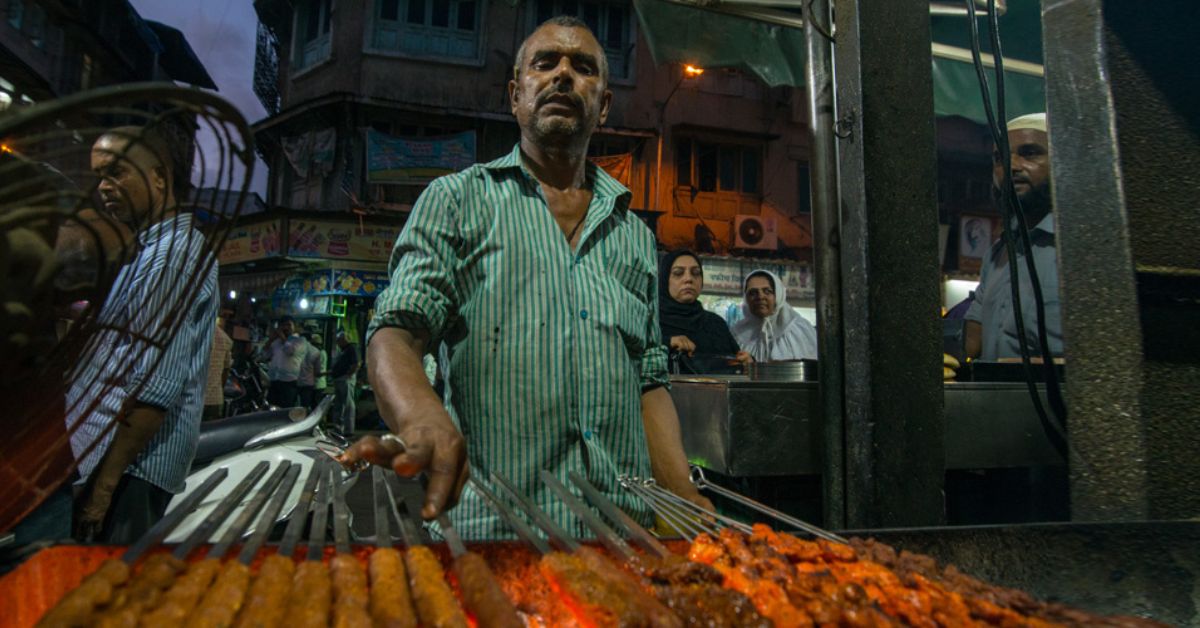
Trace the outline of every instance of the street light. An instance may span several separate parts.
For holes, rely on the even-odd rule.
[[[684,64],[679,80],[675,84],[668,96],[661,106],[659,112],[657,159],[655,182],[654,210],[659,211],[661,198],[661,173],[663,144],[665,132],[665,113],[669,103],[684,80],[697,78],[705,72],[704,68],[691,64]]]

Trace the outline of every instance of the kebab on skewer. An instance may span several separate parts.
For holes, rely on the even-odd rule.
[[[582,623],[599,626],[639,626],[660,628],[677,628],[684,625],[678,617],[649,594],[631,576],[591,548],[583,547],[502,476],[493,473],[492,479],[507,491],[530,517],[562,551],[545,553],[540,562],[541,570],[553,588]]]
[[[95,616],[92,624],[103,628],[136,627],[143,612],[155,608],[159,603],[163,595],[176,581],[178,576],[187,566],[185,560],[194,548],[207,540],[227,518],[245,496],[269,469],[270,463],[263,460],[235,486],[234,490],[221,501],[192,533],[170,554],[159,554],[149,557],[142,569],[131,581],[109,608]]]
[[[42,628],[58,628],[89,625],[98,609],[112,605],[123,585],[129,581],[133,566],[150,547],[159,543],[219,484],[228,476],[228,469],[222,468],[213,473],[171,512],[158,522],[137,542],[128,548],[119,560],[113,559],[106,560],[97,570],[85,578],[80,585],[68,593],[38,621],[37,627]]]
[[[421,543],[421,536],[411,516],[404,515],[416,511],[405,504],[405,513],[401,513],[396,494],[402,492],[398,478],[393,474],[385,474],[389,491],[390,504],[397,519],[406,548],[403,557],[412,600],[420,626],[428,628],[468,628],[468,621],[444,576],[444,570],[439,559],[428,547]]]
[[[319,465],[314,464],[307,477],[301,490],[298,502],[294,509],[276,553],[267,556],[260,565],[258,573],[248,590],[243,607],[235,621],[235,626],[242,628],[256,627],[273,628],[282,623],[285,612],[287,598],[295,572],[295,564],[292,557],[303,531],[316,490],[317,483],[320,478]],[[278,511],[268,521],[265,514],[260,528],[256,530],[254,540],[261,534],[264,541],[273,524]],[[248,565],[257,552],[246,547],[239,558]]]
[[[283,625],[289,628],[323,627],[328,625],[332,600],[332,584],[328,567],[322,562],[327,518],[331,503],[332,486],[317,489],[320,499],[313,515],[308,539],[306,560],[297,566],[288,592]],[[322,462],[314,472],[320,475],[319,485],[327,480]]]
[[[279,465],[259,491],[227,529],[218,543],[210,547],[204,559],[190,564],[161,597],[157,606],[144,612],[139,619],[140,625],[147,627],[180,624],[186,619],[204,595],[220,569],[220,560],[232,545],[244,532],[254,517],[283,479],[292,463],[286,461]],[[179,546],[175,555],[182,559],[190,553],[190,549]]]
[[[578,474],[572,473],[568,476],[592,502],[642,544],[651,555],[640,556],[551,473],[543,471],[541,475],[543,481],[559,498],[597,537],[613,555],[620,558],[624,565],[641,578],[640,584],[680,618],[684,625],[717,628],[768,628],[771,624],[757,612],[750,600],[738,592],[722,587],[720,573],[708,566],[688,561],[673,554]],[[592,561],[605,560],[595,552],[590,551]]]
[[[368,609],[368,590],[367,573],[365,567],[351,552],[349,533],[349,513],[345,499],[345,489],[336,485],[334,475],[339,473],[334,465],[329,465],[329,490],[333,497],[335,554],[330,563],[330,569],[333,597],[332,625],[338,628],[371,628],[372,622]]]
[[[407,577],[403,558],[400,552],[393,547],[389,521],[389,496],[384,477],[385,471],[377,466],[372,468],[376,547],[369,557],[368,566],[370,584],[369,595],[369,612],[374,625],[383,628],[417,628],[417,621],[411,597],[409,593]]]

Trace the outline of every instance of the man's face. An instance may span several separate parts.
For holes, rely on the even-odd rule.
[[[675,260],[672,265],[668,281],[668,293],[672,299],[682,304],[690,304],[697,300],[703,287],[703,278],[702,269],[697,260],[689,255],[684,255]]]
[[[530,133],[535,140],[556,140],[586,139],[606,119],[612,98],[601,72],[603,50],[593,36],[585,29],[552,25],[548,25],[537,30],[526,42],[519,78],[509,82],[510,107],[523,132]]]
[[[775,292],[769,279],[763,276],[753,276],[746,284],[746,302],[753,314],[761,318],[766,318],[774,312],[776,305],[776,299]]]
[[[1048,195],[1050,176],[1050,165],[1048,153],[1048,137],[1045,132],[1034,129],[1021,129],[1008,132],[1008,136],[1011,154],[1011,169],[1014,187],[1019,201],[1025,202],[1035,196],[1042,194]],[[1004,166],[998,149],[993,150],[993,184],[998,190],[1004,183]]]
[[[284,335],[289,337],[293,334],[294,330],[294,325],[292,321],[284,321],[280,323],[279,327],[281,331]]]
[[[131,138],[111,135],[105,135],[98,139],[91,151],[91,168],[100,179],[97,189],[105,210],[123,223],[138,227],[145,226],[150,220],[152,211],[162,211],[168,184],[162,164],[148,148],[135,142],[133,146],[129,146]]]

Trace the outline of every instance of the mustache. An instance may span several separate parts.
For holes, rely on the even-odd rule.
[[[566,96],[574,107],[581,110],[583,109],[583,99],[579,95],[561,88],[555,87],[551,87],[540,93],[535,101],[538,108],[542,107],[549,102],[551,98]]]

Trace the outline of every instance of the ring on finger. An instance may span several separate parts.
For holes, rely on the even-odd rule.
[[[397,435],[392,433],[384,434],[380,439],[381,442],[393,444],[398,447],[402,453],[407,450],[407,443]]]

